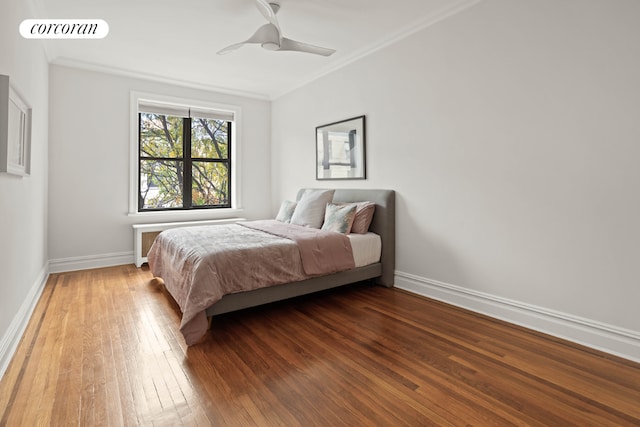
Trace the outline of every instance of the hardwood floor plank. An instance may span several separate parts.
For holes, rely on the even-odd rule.
[[[58,313],[63,316],[59,323],[59,338],[63,344],[62,351],[65,356],[61,360],[61,367],[57,382],[54,406],[59,409],[52,413],[51,425],[75,424],[79,422],[80,411],[76,403],[81,397],[82,380],[81,375],[83,371],[76,369],[82,362],[83,329],[75,326],[83,323],[81,317],[85,313],[81,310],[73,311],[68,309],[68,306],[77,304],[84,299],[76,294],[81,288],[77,288],[74,294],[69,293],[70,298],[66,308]]]
[[[383,420],[385,424],[418,424],[451,425],[450,420],[444,418],[430,406],[425,405],[413,395],[416,385],[406,381],[398,375],[386,360],[367,358],[366,354],[371,350],[369,339],[358,339],[357,324],[326,322],[311,315],[309,311],[300,314],[298,324],[304,325],[303,316],[317,321],[304,329],[309,334],[317,346],[312,351],[319,356],[320,363],[332,362],[325,367],[336,374],[335,381],[340,382],[349,381],[343,393],[348,394],[353,401],[363,400],[365,396],[369,399],[364,403],[369,405],[369,414],[379,412],[381,407],[390,418]],[[327,340],[339,343],[333,348],[322,350]],[[321,331],[327,333],[326,337],[320,336]],[[347,332],[341,331],[339,327],[347,328]]]
[[[640,426],[640,364],[395,289],[358,285],[215,317],[212,330],[198,345],[187,348],[179,331],[180,311],[163,286],[157,284],[146,267],[124,266],[51,275],[9,368],[0,383],[0,426],[63,425],[279,426],[422,425],[447,426]]]
[[[463,366],[452,366],[447,362],[448,354],[444,354],[439,360],[431,356],[426,357],[413,351],[416,345],[412,345],[410,336],[405,336],[396,328],[386,329],[387,320],[382,318],[380,322],[372,322],[368,318],[369,322],[355,324],[356,327],[346,334],[346,343],[357,348],[366,346],[367,352],[381,356],[375,363],[383,369],[387,370],[391,369],[394,373],[403,373],[415,386],[410,388],[421,389],[423,398],[428,399],[429,395],[423,391],[436,381],[438,388],[447,388],[457,372],[464,370]],[[437,407],[440,412],[449,419],[454,419],[461,415],[467,421],[472,418],[477,418],[485,425],[506,425],[510,422],[508,415],[503,412],[498,414],[495,409],[496,403],[490,402],[491,411],[484,411],[482,402],[475,399],[476,391],[472,389],[456,387],[457,399],[439,408],[436,401],[429,401],[423,405],[430,407]],[[331,327],[344,327],[344,322],[336,322],[329,318],[327,324]],[[337,312],[342,311],[346,308],[341,306]],[[379,337],[385,337],[383,342]],[[434,346],[428,346],[433,351]],[[455,393],[452,389],[448,393]],[[407,359],[407,355],[413,356]]]
[[[452,354],[451,359],[470,368],[475,372],[489,370],[494,377],[477,382],[480,377],[475,373],[471,377],[466,374],[458,379],[470,384],[475,384],[474,388],[485,388],[487,383],[492,385],[491,392],[485,390],[485,394],[492,394],[497,399],[508,402],[504,396],[509,394],[509,389],[518,384],[524,392],[531,394],[530,402],[535,402],[541,396],[555,398],[543,407],[533,407],[528,410],[537,413],[539,417],[546,412],[554,415],[547,415],[546,423],[554,425],[574,425],[568,420],[555,417],[573,405],[580,410],[570,415],[572,420],[577,421],[577,425],[589,425],[588,420],[583,418],[588,409],[593,409],[600,406],[600,402],[590,401],[588,397],[570,392],[571,387],[563,387],[548,379],[561,372],[561,368],[545,375],[534,375],[526,369],[516,364],[508,364],[508,360],[503,353],[500,358],[477,349],[475,340],[462,337],[451,329],[446,334],[442,333],[443,327],[436,324],[428,330],[438,329],[440,333],[433,336],[445,339],[456,346],[447,345],[443,347]],[[597,390],[616,393],[622,404],[628,395],[632,401],[637,393],[637,383],[635,390],[614,388],[598,380],[589,385],[599,384]],[[553,359],[538,359],[535,365],[540,372],[547,370]],[[519,343],[513,348],[529,356],[536,356],[536,346],[532,346],[527,350],[523,350],[523,344]],[[572,377],[579,381],[585,374],[592,375],[588,370],[581,370],[572,373]],[[496,385],[501,384],[506,376],[511,376],[506,385],[503,389],[496,389]],[[440,347],[437,343],[442,341],[438,340],[433,342],[430,353],[437,354],[436,348]],[[476,323],[473,332],[467,333],[475,336],[482,327]],[[521,407],[520,402],[514,401],[509,404],[514,407]],[[597,411],[589,415],[592,419],[603,411]],[[593,389],[586,387],[581,387],[587,394]],[[540,392],[540,396],[532,395],[532,389]],[[478,364],[472,364],[471,359],[476,359]],[[490,365],[485,364],[484,359],[491,361]],[[436,323],[438,319],[433,319],[429,324]],[[539,387],[539,382],[545,383],[543,387]],[[495,322],[485,318],[483,321]],[[423,328],[420,324],[416,324],[418,328]],[[522,379],[522,374],[526,374],[526,378]],[[527,413],[523,406],[522,412]],[[452,325],[451,319],[447,321]],[[444,352],[443,357],[448,354]],[[621,420],[625,419],[624,415]]]

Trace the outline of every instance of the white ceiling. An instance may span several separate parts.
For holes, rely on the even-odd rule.
[[[295,52],[270,52],[256,45],[247,45],[232,53],[220,56],[215,53],[228,45],[245,40],[266,21],[257,9],[254,0],[34,0],[37,18],[104,19],[109,25],[109,36],[100,40],[45,40],[45,48],[52,63],[132,75],[268,99],[272,99],[392,42],[475,4],[479,0],[277,0],[281,5],[278,18],[283,35],[294,40],[338,50],[332,56],[327,57]]]

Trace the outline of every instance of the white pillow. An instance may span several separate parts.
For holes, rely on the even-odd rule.
[[[321,228],[324,220],[326,205],[332,201],[334,192],[336,190],[316,190],[308,189],[302,196],[298,202],[290,222],[293,224],[314,228]]]

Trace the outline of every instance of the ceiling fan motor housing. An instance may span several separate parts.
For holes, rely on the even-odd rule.
[[[269,4],[275,14],[277,14],[280,8],[280,4],[275,2],[269,2]]]

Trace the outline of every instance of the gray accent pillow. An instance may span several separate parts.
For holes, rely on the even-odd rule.
[[[283,201],[281,205],[278,213],[275,219],[278,221],[286,223],[290,223],[293,214],[296,207],[297,203],[292,201]]]
[[[332,201],[334,192],[336,190],[320,190],[308,189],[302,196],[298,202],[291,219],[291,223],[294,224],[314,228],[321,228],[324,220],[326,205]]]
[[[321,229],[323,230],[336,232],[344,234],[348,234],[350,231],[355,217],[356,209],[356,204],[348,205],[342,205],[329,203],[326,207],[324,222]]]

